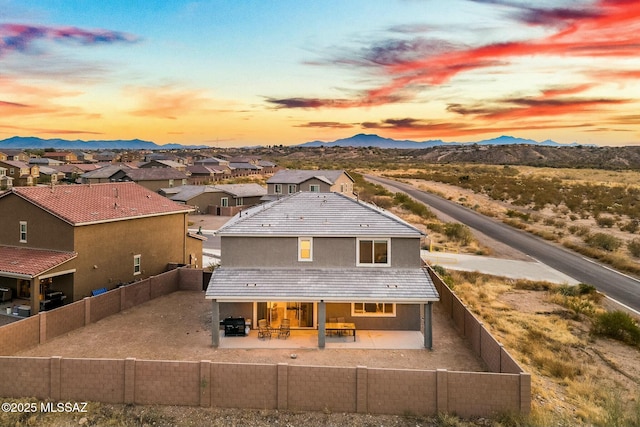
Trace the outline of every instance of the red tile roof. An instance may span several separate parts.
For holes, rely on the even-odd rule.
[[[76,257],[76,252],[64,252],[26,248],[4,246],[0,246],[0,273],[6,274],[8,273],[22,276],[35,277],[63,263]]]
[[[73,225],[81,225],[90,223],[115,221],[140,217],[163,215],[193,211],[190,207],[172,201],[133,182],[110,183],[79,185],[68,185],[32,187],[13,187],[10,193],[17,195]]]

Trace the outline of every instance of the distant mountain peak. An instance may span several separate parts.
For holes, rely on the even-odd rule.
[[[360,133],[353,136],[329,142],[319,141],[313,141],[301,144],[298,146],[307,147],[327,147],[331,146],[348,147],[366,147],[370,146],[380,148],[413,149],[427,148],[444,145],[450,146],[463,145],[508,145],[521,144],[556,146],[568,146],[579,145],[575,143],[569,144],[561,144],[551,140],[546,140],[542,142],[538,142],[534,140],[521,138],[505,135],[496,138],[472,142],[445,142],[441,140],[427,140],[423,141],[403,140],[398,140],[381,137],[376,134],[368,134]]]
[[[36,137],[23,137],[16,136],[0,141],[0,148],[27,149],[27,148],[38,149],[53,148],[59,150],[92,150],[115,149],[146,150],[171,149],[192,148],[210,148],[204,145],[194,146],[184,146],[180,144],[175,144],[159,145],[153,142],[138,139],[126,140],[91,140],[87,141],[81,140],[49,139],[44,139]]]

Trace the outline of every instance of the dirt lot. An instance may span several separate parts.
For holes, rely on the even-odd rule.
[[[215,349],[211,347],[211,307],[203,292],[180,291],[156,299],[66,334],[37,347],[17,354],[21,356],[50,356],[100,358],[120,358],[133,357],[141,359],[170,360],[208,360],[226,362],[265,363],[283,363],[309,365],[355,366],[419,369],[438,369],[485,371],[483,363],[471,353],[467,343],[460,338],[449,319],[444,316],[436,302],[433,317],[434,350],[329,349],[295,349],[297,359],[291,359],[292,349],[235,349],[223,348]],[[238,339],[256,339],[252,336]]]

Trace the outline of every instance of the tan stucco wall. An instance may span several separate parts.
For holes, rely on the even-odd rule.
[[[4,197],[0,198],[0,214],[2,218],[2,224],[0,228],[0,244],[4,245],[31,248],[35,248],[65,251],[74,251],[72,226],[12,193]],[[27,243],[20,243],[20,221],[27,221]]]
[[[183,263],[188,262],[188,257],[185,261],[186,247],[186,225],[185,214],[167,215],[76,227],[75,236],[75,246],[78,256],[76,263],[76,285],[74,295],[74,300],[90,295],[91,290],[103,287],[112,288],[119,284],[141,279],[158,274],[166,270],[168,262]],[[141,274],[133,275],[134,257],[137,253],[141,255]]]
[[[313,237],[313,261],[309,262],[298,261],[298,237],[238,237],[222,236],[221,243],[223,265],[233,267],[267,267],[332,268],[352,267],[356,266],[356,237],[333,237],[327,238]],[[420,240],[416,238],[410,239],[392,238],[391,243],[391,266],[395,268],[417,268],[421,267],[420,250]]]

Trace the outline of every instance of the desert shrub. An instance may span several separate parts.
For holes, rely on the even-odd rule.
[[[592,332],[596,334],[621,341],[636,346],[640,345],[640,328],[635,320],[628,314],[619,310],[602,313],[596,317],[593,325]]]
[[[444,227],[442,223],[436,222],[430,222],[426,225],[428,229],[436,233],[443,233],[444,231]]]
[[[586,236],[584,240],[589,246],[596,248],[602,249],[610,252],[614,251],[619,248],[622,244],[621,240],[611,235],[603,233],[594,233],[596,234]]]
[[[615,222],[614,218],[607,216],[599,216],[597,217],[596,218],[596,222],[599,227],[604,228],[611,228],[614,224],[615,226]]]
[[[627,243],[627,248],[631,254],[635,257],[640,257],[640,239],[636,238]]]
[[[451,288],[455,287],[454,286],[454,282],[453,278],[448,272],[445,268],[439,265],[434,265],[430,267],[432,268],[432,269],[444,282],[446,284]]]
[[[625,231],[633,234],[637,232],[639,227],[640,227],[640,222],[636,219],[634,219],[621,226],[621,231]]]
[[[398,192],[394,196],[394,201],[402,207],[421,217],[425,219],[432,219],[436,217],[436,216],[426,205],[415,200],[406,194]]]
[[[444,233],[447,237],[451,239],[459,242],[463,245],[469,245],[473,240],[473,235],[469,227],[461,223],[446,223],[444,229]]]

